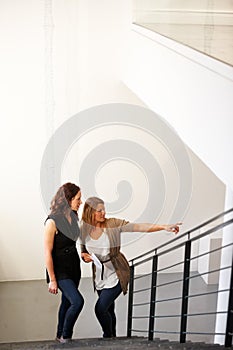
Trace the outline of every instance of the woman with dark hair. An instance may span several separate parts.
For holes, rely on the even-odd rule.
[[[115,300],[121,293],[126,294],[130,275],[129,265],[124,255],[120,251],[121,241],[120,232],[154,232],[164,230],[178,234],[181,223],[170,225],[157,225],[149,223],[131,223],[122,219],[112,218],[105,218],[105,208],[103,199],[92,197],[85,201],[82,217],[81,230],[82,244],[81,248],[82,252],[81,254],[82,258],[85,262],[92,262],[94,286],[97,291],[99,297],[95,306],[95,312],[98,320],[102,328],[104,338],[116,337],[116,318],[114,310],[115,306]]]
[[[45,223],[45,236],[44,240],[46,269],[48,286],[49,293],[57,294],[59,288],[62,294],[61,297],[61,302],[58,314],[58,320],[56,340],[63,344],[71,341],[74,325],[84,305],[84,300],[78,289],[81,274],[80,265],[80,259],[76,247],[76,242],[80,234],[78,223],[78,217],[77,212],[81,203],[81,192],[79,187],[71,183],[66,183],[59,188],[51,203],[51,211]]]

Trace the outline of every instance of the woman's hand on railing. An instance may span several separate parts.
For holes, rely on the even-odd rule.
[[[164,229],[169,232],[172,232],[176,234],[179,233],[179,226],[183,224],[180,222],[178,222],[178,223],[170,225],[164,225]]]

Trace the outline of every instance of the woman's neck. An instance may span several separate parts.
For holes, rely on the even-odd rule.
[[[99,224],[98,226],[93,226],[93,227],[90,233],[91,238],[97,240],[102,234],[104,230],[103,231],[103,226],[102,228]]]
[[[71,209],[67,209],[64,214],[64,215],[70,224],[71,222]]]

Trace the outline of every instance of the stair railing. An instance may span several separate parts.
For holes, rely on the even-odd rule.
[[[233,208],[216,216],[205,222],[167,242],[153,249],[130,260],[130,277],[128,301],[128,313],[127,336],[131,337],[133,332],[138,333],[147,333],[149,340],[154,340],[154,334],[178,334],[180,343],[185,343],[188,334],[192,334],[196,336],[207,335],[221,335],[225,337],[225,347],[229,347],[232,345],[233,327],[233,260],[231,265],[217,268],[200,273],[195,273],[191,269],[191,263],[210,256],[215,253],[223,253],[224,249],[231,248],[232,250],[233,243],[222,245],[213,249],[209,249],[203,253],[194,255],[197,250],[193,249],[194,245],[201,242],[201,240],[222,230],[227,227],[232,227],[232,236],[233,234],[233,217],[229,218],[226,216],[233,216]],[[190,281],[200,277],[204,278],[208,275],[220,273],[223,269],[228,269],[231,274],[229,289],[211,291],[199,291],[193,294],[190,293]],[[212,295],[217,295],[220,293],[227,293],[229,297],[228,309],[223,311],[197,312],[189,312],[189,301],[193,298],[203,297],[211,298]],[[227,318],[225,333],[194,331],[188,331],[188,323],[191,317],[211,316],[216,317],[217,314],[225,314]],[[180,295],[170,298],[158,298],[157,294],[160,287],[169,286],[172,290],[172,286],[178,283],[182,285],[182,291]],[[175,329],[155,330],[155,320],[173,318],[180,318],[179,329]],[[156,310],[158,304],[171,303],[181,303],[180,312],[176,314],[160,315]],[[157,281],[159,274],[174,269],[182,269],[182,277],[175,280],[169,281],[162,283]],[[166,254],[178,252],[176,256],[180,256],[180,250],[183,250],[183,259],[167,266],[159,268],[160,260],[166,258]],[[134,283],[143,278],[151,278],[150,286],[137,289]],[[144,274],[136,274],[136,269],[151,262],[151,272]],[[143,321],[148,320],[148,326],[143,329],[135,329],[132,324],[136,320]],[[134,314],[135,308],[142,307],[149,307],[147,314],[142,316],[137,316]],[[134,299],[136,294],[142,296],[144,302],[135,303]],[[144,301],[144,295],[148,292],[150,295],[150,300]],[[213,223],[220,219],[222,223]],[[210,224],[215,224],[209,229]]]

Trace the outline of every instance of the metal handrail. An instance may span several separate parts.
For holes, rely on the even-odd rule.
[[[196,237],[190,238],[187,240],[192,242],[211,234],[227,226],[232,223],[233,223],[233,219],[231,219],[210,229]],[[168,249],[156,254],[158,256],[166,254],[169,252],[173,251],[176,249],[183,247],[187,241],[184,241]],[[153,255],[139,262],[135,263],[133,263],[135,260],[139,258],[139,257],[136,257],[128,261],[134,264],[132,265],[137,266],[143,264],[153,259]],[[170,241],[165,243],[157,248],[156,251],[178,240],[185,235],[187,236],[187,234],[191,231],[188,231],[182,235],[175,238]],[[140,258],[156,250],[154,249],[141,255],[140,256]]]
[[[194,257],[190,258],[190,260],[194,260],[198,258],[202,257],[211,253],[213,253],[224,249],[225,248],[229,247],[233,244],[231,243],[224,245],[218,248],[212,249],[212,250],[198,255]]]
[[[128,316],[128,323],[127,336],[130,337],[132,332],[139,332],[148,333],[148,339],[153,340],[154,333],[179,334],[181,343],[186,343],[186,334],[200,334],[225,335],[225,346],[230,348],[233,338],[233,274],[232,272],[233,266],[227,266],[192,275],[190,271],[190,264],[193,260],[215,253],[233,245],[233,243],[224,245],[219,248],[215,248],[204,253],[195,256],[191,256],[191,252],[192,244],[198,240],[224,228],[233,223],[233,218],[216,225],[197,235],[191,237],[191,233],[196,231],[233,212],[233,208],[221,213],[188,231],[176,237],[168,242],[163,243],[155,249],[153,249],[130,260],[131,277],[129,291]],[[201,292],[194,294],[189,294],[189,281],[194,278],[220,272],[227,269],[231,269],[231,283],[229,287],[221,290]],[[188,302],[190,298],[199,297],[206,295],[222,293],[224,292],[229,293],[229,306],[227,311],[213,311],[193,313],[188,312]],[[190,316],[201,316],[216,315],[218,314],[227,314],[227,328],[225,333],[193,332],[187,331],[187,321]],[[171,285],[178,282],[182,283],[183,289],[181,296],[164,299],[156,299],[157,289],[164,286]],[[181,323],[179,332],[163,330],[154,330],[154,320],[165,318],[172,318],[179,317]],[[181,248],[184,249],[185,255],[184,260],[172,264],[158,269],[158,258]],[[174,301],[174,300],[181,301],[181,312],[177,314],[159,315],[156,314],[156,304]],[[170,281],[157,283],[157,276],[160,272],[179,266],[183,266],[183,278]],[[151,276],[151,287],[136,290],[134,287],[134,279]],[[132,319],[149,319],[149,326],[148,330],[137,330],[132,327]],[[153,261],[152,271],[143,275],[135,276],[135,268],[150,261]],[[139,303],[133,303],[133,295],[151,290],[150,301]],[[133,316],[133,308],[141,305],[150,305],[150,310],[147,316]]]
[[[189,297],[190,298],[202,296],[211,294],[215,294],[223,292],[228,292],[231,290],[229,289],[224,289],[222,290],[218,290],[204,293],[194,294],[189,294],[188,298]]]
[[[131,263],[141,258],[145,257],[145,255],[151,254],[155,252],[155,250],[159,251],[158,250],[174,242],[175,241],[179,240],[184,237],[206,226],[220,218],[232,212],[233,212],[233,208],[230,209],[225,211],[202,223],[203,224],[198,225],[182,234],[169,241],[162,244],[155,249],[150,250],[145,253],[142,254],[129,260]]]

